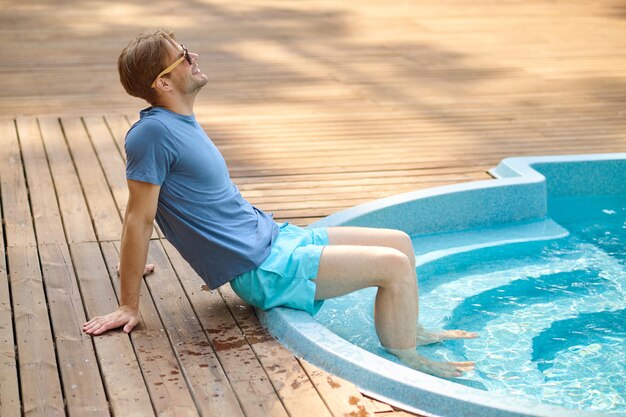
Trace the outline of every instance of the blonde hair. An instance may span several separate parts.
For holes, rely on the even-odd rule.
[[[132,40],[127,47],[123,50],[118,59],[118,70],[121,84],[129,95],[141,98],[153,105],[156,98],[156,91],[151,86],[151,84],[164,67],[169,58],[168,45],[175,44],[175,38],[173,32],[165,29],[161,29],[151,33],[142,33]]]

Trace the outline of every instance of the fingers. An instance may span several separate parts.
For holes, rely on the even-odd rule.
[[[474,367],[476,363],[472,362],[448,362],[449,364],[460,367]]]
[[[83,331],[88,334],[93,335],[98,335],[103,333],[111,328],[111,326],[105,322],[103,317],[96,317],[84,324]]]
[[[474,370],[475,366],[474,362],[447,362],[439,364],[443,366],[440,372],[433,374],[446,378],[457,378],[462,376],[466,373]]]
[[[465,339],[471,339],[478,338],[480,334],[463,330],[447,330],[439,333],[439,338],[442,340]]]
[[[155,265],[153,264],[147,264],[144,269],[144,271],[143,275],[145,276],[150,274],[154,271],[155,267]]]
[[[449,362],[450,365],[454,366],[457,372],[463,373],[471,371],[475,369],[475,363],[473,362]]]
[[[94,317],[83,325],[83,331],[88,334],[93,335],[99,335],[109,330],[124,326],[124,332],[129,333],[137,325],[139,321],[137,312],[129,312],[127,308],[121,307],[121,308],[107,315]]]
[[[459,338],[467,339],[471,339],[478,338],[479,336],[479,334],[474,332],[470,332],[462,330],[458,330],[456,331]]]

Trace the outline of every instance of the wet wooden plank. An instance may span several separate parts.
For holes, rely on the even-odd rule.
[[[80,183],[71,158],[59,120],[52,117],[39,118],[41,132],[53,179],[68,243],[96,241],[96,239],[88,209],[83,196]]]
[[[367,395],[362,393],[363,398],[363,402],[367,409],[376,414],[381,413],[392,413],[396,411],[393,407],[387,404],[376,399],[372,398]],[[393,414],[390,414],[389,417],[393,417]],[[383,414],[386,415],[388,414]]]
[[[99,241],[106,241],[120,239],[122,228],[121,219],[98,160],[84,125],[80,118],[62,118],[61,120],[64,131],[79,178],[96,232]]]
[[[164,248],[202,326],[209,339],[247,417],[266,416],[287,416],[287,413],[262,366],[225,303],[218,292],[210,292],[202,280],[168,241],[162,241]]]
[[[220,364],[174,272],[166,254],[159,241],[150,241],[149,262],[155,263],[155,272],[145,281],[152,296],[156,301],[156,306],[164,326],[165,331],[168,335],[181,367],[181,373],[180,378],[184,378],[190,387],[201,415],[206,416],[220,415],[237,416],[243,417],[244,413],[223,369]]]
[[[334,416],[354,415],[364,417],[368,416],[372,417],[375,411],[368,402],[353,384],[338,377],[330,374],[314,366],[303,359],[298,359],[299,362],[315,386],[315,387]],[[387,411],[393,411],[390,406]]]
[[[128,335],[120,330],[115,330],[92,338],[112,412],[115,417],[134,416],[155,416],[143,375],[132,344]],[[119,306],[109,278],[107,269],[97,242],[80,242],[69,245],[72,258],[87,314],[87,318],[91,318],[97,315],[103,315],[113,311]]]
[[[253,308],[242,301],[232,290],[229,285],[223,285],[219,290],[230,310],[269,377],[274,387],[290,415],[318,417],[332,415],[299,363],[289,351],[275,340],[260,324],[254,313]]]
[[[288,415],[283,404],[277,396],[275,391],[271,384],[267,383],[267,379],[244,379],[230,382],[239,399],[245,412],[246,417],[275,416],[279,417]]]
[[[145,282],[142,281],[139,306],[141,318],[138,325],[130,334],[154,409],[159,416],[198,416],[199,414],[189,389],[184,380],[179,377],[182,372],[177,358],[170,343],[153,300]],[[117,272],[117,264],[119,260],[119,242],[102,242],[100,246],[116,293],[119,299],[120,291],[120,282]]]
[[[15,335],[17,343],[18,364],[23,411],[25,416],[65,416],[65,411],[59,373],[42,280],[38,254],[36,246],[9,246],[7,250],[8,260],[8,266],[11,272],[10,279],[11,292],[14,308]]]

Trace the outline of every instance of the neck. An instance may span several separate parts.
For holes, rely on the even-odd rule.
[[[183,115],[193,115],[194,109],[193,111],[196,95],[197,94],[189,94],[187,95],[180,95],[163,97],[163,99],[156,103],[155,102],[155,106],[164,108],[173,112]]]

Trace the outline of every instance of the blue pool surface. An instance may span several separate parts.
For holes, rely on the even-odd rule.
[[[420,288],[420,323],[429,328],[460,328],[480,332],[480,339],[450,342],[419,348],[422,354],[436,360],[475,360],[477,370],[451,382],[408,369],[382,349],[375,334],[372,313],[375,288],[326,301],[316,318],[287,308],[258,313],[263,322],[279,340],[311,362],[354,383],[370,394],[425,415],[452,416],[557,416],[626,415],[626,184],[626,154],[510,158],[491,171],[498,179],[422,191],[366,204],[324,219],[319,225],[351,225],[398,228],[413,236]]]

